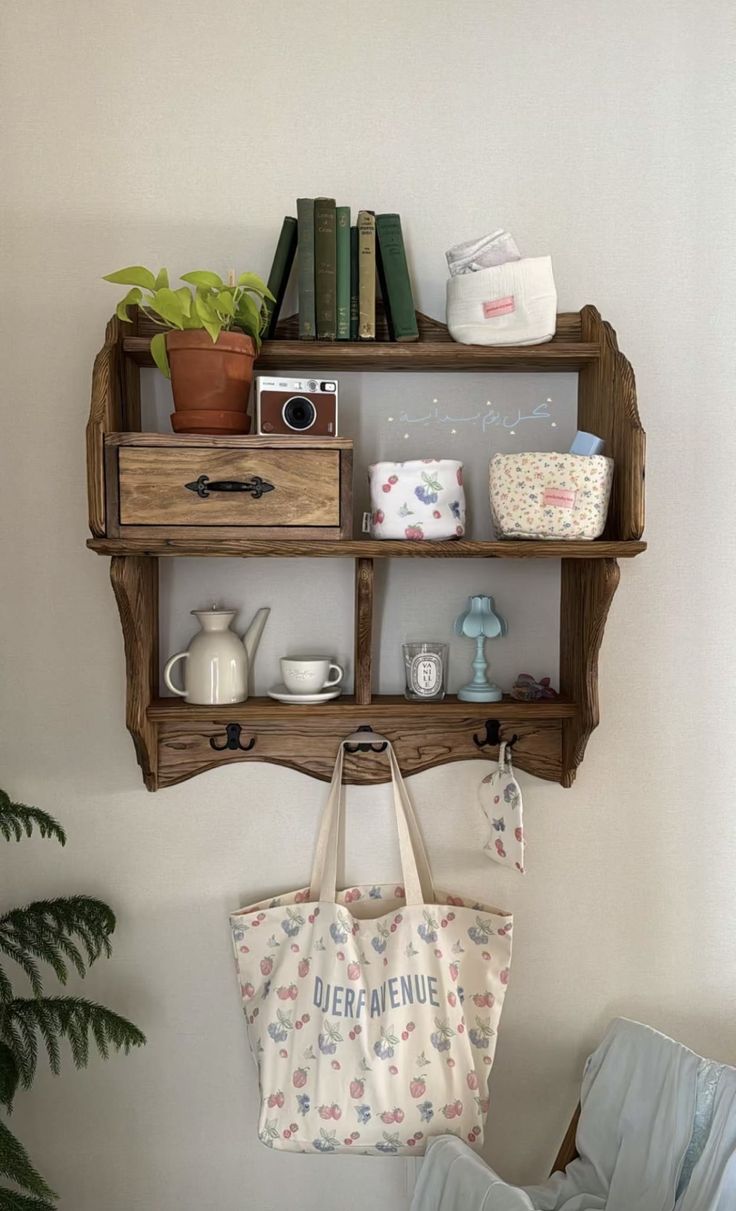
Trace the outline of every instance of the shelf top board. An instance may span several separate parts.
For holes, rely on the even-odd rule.
[[[169,533],[162,537],[126,538],[113,539],[99,538],[87,540],[88,547],[103,555],[238,557],[398,558],[423,558],[574,559],[578,560],[631,558],[646,550],[646,543],[641,541],[595,540],[591,541],[517,540],[488,541],[458,540],[434,542],[358,539],[351,540],[265,539],[246,537],[178,537]]]
[[[156,697],[147,709],[147,717],[152,720],[185,723],[214,721],[263,720],[283,721],[292,718],[323,716],[330,719],[350,717],[374,724],[383,719],[385,727],[389,719],[405,723],[426,722],[430,714],[443,721],[463,719],[473,721],[489,716],[510,723],[550,721],[574,717],[577,709],[575,704],[563,698],[523,703],[506,695],[502,702],[470,703],[460,701],[454,696],[448,696],[442,702],[430,703],[411,702],[399,695],[376,695],[370,704],[357,705],[353,697],[347,695],[318,706],[289,705],[280,703],[268,697],[251,697],[246,702],[217,706],[190,704],[177,697]]]
[[[599,348],[595,343],[553,340],[544,344],[525,346],[471,346],[448,341],[389,342],[269,340],[264,342],[255,364],[256,372],[302,370],[306,372],[361,371],[447,371],[451,372],[496,370],[501,371],[575,371],[599,358]],[[124,338],[123,351],[141,366],[152,367],[154,363],[150,353],[150,338],[142,335]]]

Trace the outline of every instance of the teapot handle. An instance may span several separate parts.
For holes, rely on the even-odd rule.
[[[175,663],[180,660],[188,658],[189,652],[181,652],[171,657],[167,662],[165,666],[163,675],[166,686],[170,690],[177,696],[186,697],[186,690],[178,688],[171,680],[170,673]]]

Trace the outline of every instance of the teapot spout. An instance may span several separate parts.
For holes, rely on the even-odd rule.
[[[257,611],[243,637],[243,641],[248,660],[249,669],[252,671],[254,658],[268,617],[270,613],[270,607],[263,607]]]

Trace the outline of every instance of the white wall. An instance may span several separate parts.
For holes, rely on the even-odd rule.
[[[259,4],[242,0],[115,5],[106,0],[5,0],[2,9],[2,472],[2,696],[0,785],[57,813],[69,830],[67,850],[34,840],[3,854],[2,901],[82,889],[108,898],[120,915],[114,958],[93,971],[86,991],[133,1017],[150,1036],[144,1052],[41,1081],[19,1101],[15,1125],[67,1207],[80,1211],[216,1211],[406,1207],[409,1166],[396,1160],[304,1158],[267,1152],[255,1139],[256,1090],[231,969],[226,914],[237,903],[304,881],[323,785],[273,766],[224,769],[152,798],[143,790],[123,722],[123,648],[104,560],[85,551],[83,433],[92,363],[113,298],[99,275],[127,262],[267,270],[280,219],[298,194],[323,193],[403,214],[421,309],[442,316],[444,247],[504,222],[528,252],[553,253],[562,309],[594,301],[613,323],[636,371],[649,448],[648,554],[625,567],[606,633],[601,665],[603,723],[572,791],[526,779],[530,870],[523,884],[482,858],[474,821],[477,762],[420,775],[411,782],[439,881],[511,906],[517,914],[516,955],[493,1078],[489,1157],[513,1180],[543,1175],[572,1110],[581,1062],[613,1013],[637,1016],[722,1059],[735,1061],[736,913],[733,895],[734,840],[733,381],[733,22],[728,0],[619,0],[450,4],[436,0]],[[382,792],[355,791],[350,880],[396,871]]]

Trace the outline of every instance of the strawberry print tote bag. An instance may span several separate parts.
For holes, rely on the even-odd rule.
[[[381,738],[361,733],[342,742],[320,827],[310,886],[242,909],[231,915],[232,934],[249,1039],[259,1072],[260,1096],[259,1139],[269,1147],[315,1153],[421,1154],[430,1135],[452,1133],[480,1145],[488,1106],[487,1086],[508,977],[511,951],[512,916],[491,907],[435,891],[417,821],[392,748],[388,745],[403,878],[401,884],[360,886],[336,892],[337,857],[343,807],[343,744]]]

